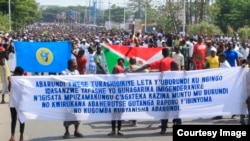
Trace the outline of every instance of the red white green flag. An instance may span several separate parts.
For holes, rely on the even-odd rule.
[[[104,56],[107,66],[107,68],[106,68],[109,73],[111,73],[113,68],[117,63],[117,60],[120,58],[124,58],[125,62],[125,67],[128,68],[129,64],[129,58],[131,57],[135,57],[137,61],[137,65],[142,65],[153,62],[154,61],[162,58],[162,51],[161,53],[162,48],[142,48],[125,46],[117,45],[103,44],[102,47],[103,52]]]

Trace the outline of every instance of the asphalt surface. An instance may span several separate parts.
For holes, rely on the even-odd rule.
[[[81,121],[81,126],[80,124],[79,131],[85,136],[82,138],[76,138],[73,136],[74,130],[73,126],[70,127],[71,137],[66,141],[83,141],[81,140],[88,141],[121,141],[125,140],[136,141],[173,141],[172,132],[172,122],[168,123],[169,128],[167,129],[167,133],[164,135],[160,135],[160,129],[159,127],[160,121],[156,120],[157,121],[138,121],[137,127],[132,127],[128,121],[124,121],[122,127],[123,136],[117,136],[111,137],[106,135],[111,132],[111,125],[109,121]],[[55,121],[33,120],[26,121],[24,137],[25,141],[53,141],[66,140],[62,138],[65,131],[63,125],[63,121]],[[239,125],[239,116],[232,120],[230,116],[226,116],[219,120],[211,120],[211,118],[183,119],[183,124],[186,125],[211,125],[209,124],[216,125]],[[0,104],[0,141],[8,141],[10,137],[10,113],[8,103],[4,104]],[[16,141],[19,137],[19,124],[17,121],[16,134]],[[9,99],[9,95],[5,95],[7,103]]]

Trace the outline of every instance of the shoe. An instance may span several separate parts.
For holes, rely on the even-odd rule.
[[[63,139],[68,139],[70,136],[69,132],[65,132],[64,137],[63,135]]]
[[[221,116],[216,116],[211,119],[213,120],[218,120],[224,118]],[[232,118],[234,118],[233,115]]]
[[[80,132],[75,132],[74,135],[75,137],[79,137],[79,138],[83,137],[83,134],[79,133]]]
[[[166,134],[166,130],[161,130],[160,134],[162,135]]]
[[[118,131],[117,134],[119,136],[123,136],[123,133],[120,131]]]
[[[116,135],[116,134],[113,130],[112,132],[108,134],[108,136],[112,136]]]
[[[24,141],[23,138],[20,138],[19,141]]]
[[[12,137],[8,140],[11,141],[15,141],[15,139],[16,138]]]
[[[5,104],[6,102],[5,101],[1,101],[1,104]]]
[[[243,120],[241,120],[240,123],[242,125],[246,125],[245,121]]]
[[[174,125],[182,125],[182,123],[180,122],[175,122]]]

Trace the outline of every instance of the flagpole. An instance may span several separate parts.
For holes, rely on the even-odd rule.
[[[109,1],[109,31],[111,29],[111,25],[110,14],[110,0]]]
[[[147,11],[148,7],[147,9],[148,3],[148,1],[146,1],[145,12],[145,22],[144,29],[145,31],[143,32],[147,32],[147,26],[146,28],[147,22]]]
[[[9,14],[9,30],[11,31],[12,30],[11,23],[12,23],[11,20],[11,0],[8,0],[8,4]]]
[[[186,12],[185,14],[186,8],[186,0],[182,0],[184,1],[184,5],[183,8],[184,6],[183,15],[183,33],[185,36],[185,28],[186,18],[186,14],[185,16]]]
[[[126,30],[126,16],[125,13],[126,15],[125,10],[125,0],[124,1],[124,30]]]

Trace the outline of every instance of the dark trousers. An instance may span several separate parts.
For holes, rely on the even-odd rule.
[[[248,123],[246,124],[250,125],[250,105],[248,105]]]
[[[168,122],[168,119],[162,119],[161,122],[161,129],[162,131],[166,131],[167,126]]]
[[[116,122],[118,124],[117,127],[118,131],[120,131],[121,130],[122,120],[112,120],[111,123],[112,127],[112,131],[115,132],[116,130]]]
[[[11,118],[11,134],[13,135],[15,133],[15,129],[17,120],[17,113],[15,108],[10,108]],[[20,121],[19,119],[20,127],[20,133],[23,134],[24,132],[25,124],[20,122]]]
[[[166,131],[167,126],[168,122],[168,119],[162,119],[161,122],[161,129],[162,131]],[[183,121],[179,118],[175,118],[177,119],[173,119],[174,126],[175,125],[180,125],[182,122]]]
[[[183,121],[179,118],[175,118],[177,119],[173,119],[173,123],[176,125],[183,123],[181,122]]]

